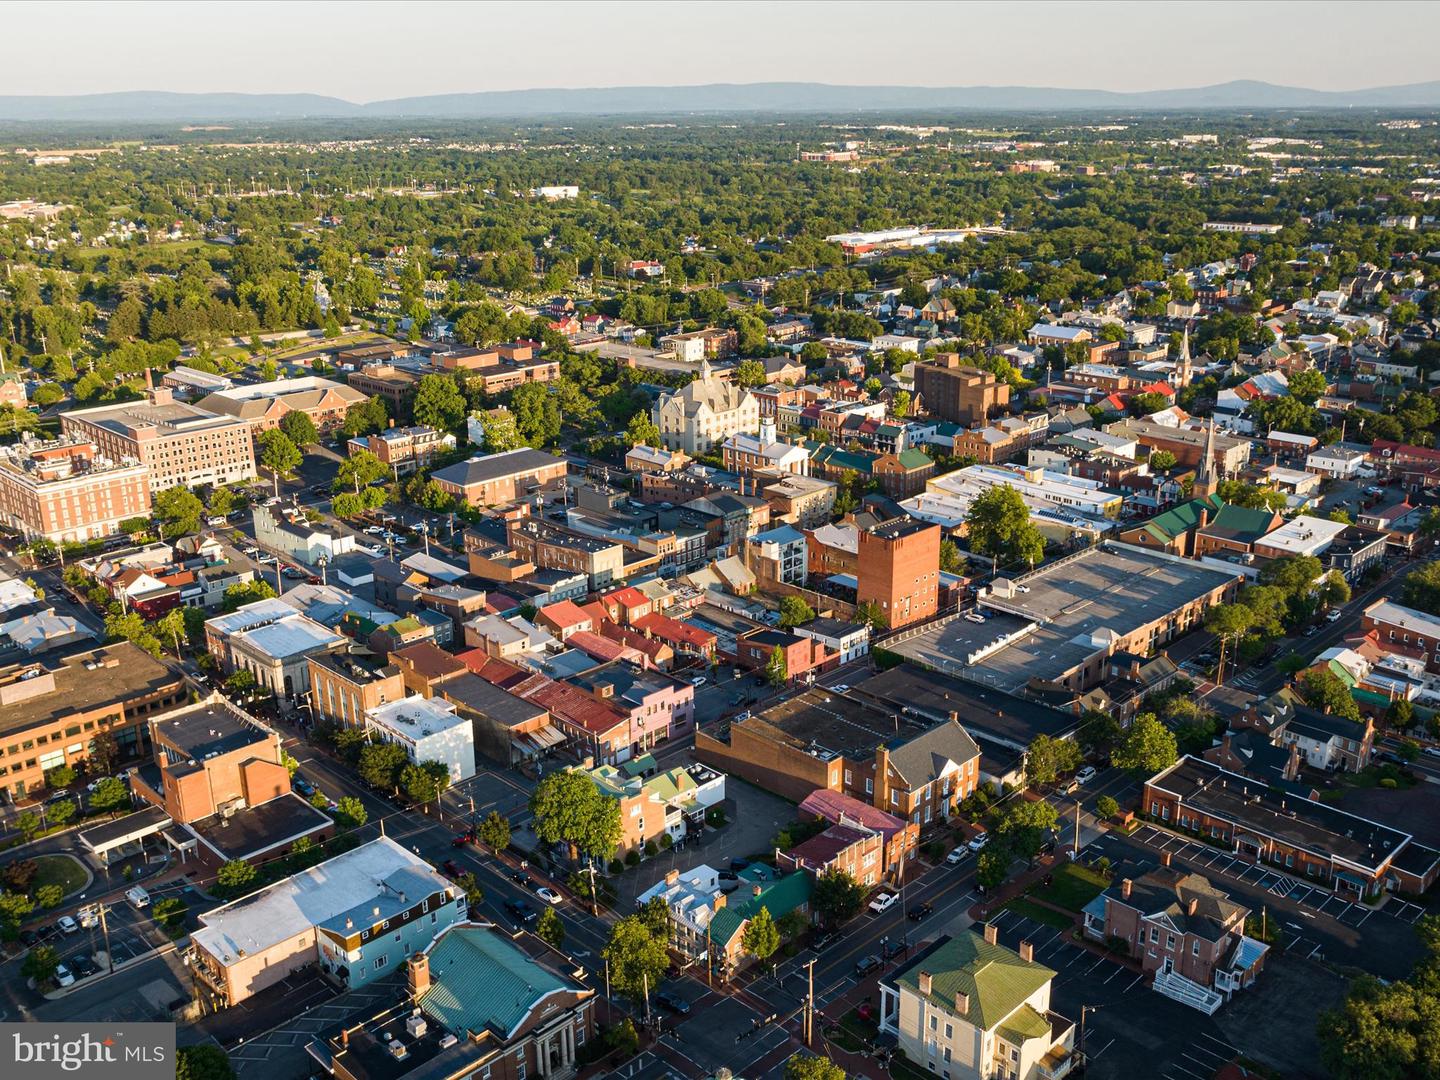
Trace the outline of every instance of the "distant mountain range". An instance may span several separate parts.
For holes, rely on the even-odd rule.
[[[663,115],[706,113],[830,113],[973,110],[977,111],[1293,109],[1400,108],[1440,108],[1440,81],[1346,91],[1322,91],[1244,80],[1204,87],[1137,92],[1025,87],[960,87],[846,86],[811,83],[716,84],[695,86],[495,91],[404,98],[360,104],[322,95],[290,94],[179,93],[142,91],[66,96],[0,96],[0,121],[43,122],[127,121],[132,122],[191,122],[344,118],[490,119],[550,116]]]

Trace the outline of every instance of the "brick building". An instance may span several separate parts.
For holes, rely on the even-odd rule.
[[[879,884],[885,874],[885,837],[880,831],[849,824],[835,824],[777,857],[777,867],[784,869],[805,870],[817,877],[833,870],[846,873],[867,890]]]
[[[435,471],[431,476],[446,493],[473,506],[488,506],[512,501],[564,479],[567,468],[565,460],[536,450],[524,447],[495,454],[478,456]]]
[[[839,654],[830,649],[820,641],[785,630],[762,628],[740,635],[736,640],[736,665],[750,670],[765,672],[777,648],[784,660],[786,676],[789,683],[813,682],[815,675],[839,665]]]
[[[334,724],[364,729],[364,713],[407,695],[404,678],[399,668],[387,663],[377,663],[374,657],[345,653],[324,653],[307,657],[311,692],[308,700],[315,717]]]
[[[914,366],[914,388],[926,412],[933,417],[967,426],[983,425],[996,413],[1004,410],[1009,404],[1011,387],[987,371],[963,364],[958,353],[941,353],[932,362],[918,363]]]
[[[121,520],[151,515],[151,494],[147,467],[136,459],[118,461],[102,456],[93,442],[66,438],[54,441],[24,441],[0,449],[0,523],[28,538],[43,537],[56,542],[101,539],[117,532]]]
[[[228,416],[245,421],[255,434],[277,427],[287,414],[297,412],[307,415],[319,431],[328,431],[343,422],[349,407],[366,401],[366,395],[358,389],[317,376],[301,377],[235,387],[207,395],[197,406],[214,414]]]
[[[347,452],[352,455],[364,449],[371,452],[383,463],[402,474],[416,471],[427,466],[435,454],[454,446],[454,437],[426,425],[392,426],[379,433],[351,439],[347,442]]]
[[[927,619],[937,613],[939,594],[939,559],[941,531],[937,525],[912,519],[899,519],[859,533],[857,560],[857,604],[876,604],[887,625],[894,629]]]

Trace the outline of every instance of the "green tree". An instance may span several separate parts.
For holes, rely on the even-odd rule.
[[[648,413],[642,410],[634,415],[627,426],[626,433],[626,440],[631,447],[642,445],[656,447],[661,446],[661,439],[660,432]]]
[[[92,811],[101,812],[114,812],[128,807],[131,803],[130,790],[124,781],[112,776],[107,776],[99,782],[89,799],[89,806]]]
[[[798,1052],[786,1062],[784,1070],[784,1080],[846,1080],[847,1075],[844,1069],[826,1057],[810,1055],[802,1052]]]
[[[952,574],[963,575],[967,569],[967,565],[960,553],[959,546],[952,540],[946,539],[941,541],[939,566],[941,571]]]
[[[1347,685],[1331,670],[1320,668],[1308,670],[1300,679],[1298,687],[1300,695],[1308,705],[1325,713],[1340,716],[1357,722],[1361,720],[1361,713]]]
[[[815,618],[815,610],[802,598],[794,595],[782,597],[779,603],[779,628],[788,629],[807,623]]]
[[[609,964],[611,985],[614,991],[637,1001],[642,999],[647,989],[652,993],[657,989],[670,964],[665,940],[654,935],[644,920],[638,916],[629,916],[616,921],[602,955]]]
[[[41,907],[48,908],[53,908],[58,906],[64,898],[64,892],[61,886],[57,884],[51,883],[40,886],[35,892],[36,900]]]
[[[16,827],[26,842],[32,840],[44,826],[39,815],[31,810],[25,810],[16,815],[15,822]]]
[[[1318,592],[1318,599],[1325,608],[1338,608],[1349,602],[1351,595],[1351,587],[1339,570],[1331,570],[1324,578]]]
[[[252,672],[243,669],[232,673],[226,678],[224,686],[234,694],[243,695],[255,689],[258,684]]]
[[[1319,371],[1312,369],[1303,369],[1288,376],[1288,388],[1291,396],[1309,406],[1313,406],[1316,400],[1325,393],[1327,386],[1326,377]]]
[[[987,489],[973,500],[966,516],[967,534],[971,550],[995,559],[997,570],[1026,568],[1042,561],[1044,552],[1044,540],[1039,531],[1029,520],[1029,510],[1018,491],[1008,484]]]
[[[868,625],[873,633],[881,632],[888,627],[888,619],[877,601],[864,601],[857,605],[855,615],[856,621]]]
[[[501,453],[520,448],[525,445],[519,431],[514,417],[508,410],[496,409],[482,414],[480,423],[483,433],[483,450],[488,454]]]
[[[207,509],[210,514],[224,516],[232,512],[239,506],[240,500],[232,490],[223,486],[217,486],[211,492],[207,501]]]
[[[1102,820],[1112,820],[1118,815],[1120,807],[1116,799],[1108,795],[1102,795],[1096,800],[1095,811],[1098,818]]]
[[[151,908],[151,916],[166,934],[174,938],[183,929],[187,906],[183,899],[175,897],[169,897],[155,901]]]
[[[435,761],[425,761],[418,764],[407,764],[402,768],[399,783],[405,795],[412,803],[422,804],[436,801],[449,785],[451,777],[448,767],[443,763]]]
[[[1440,561],[1430,561],[1408,574],[1403,581],[1399,600],[1402,604],[1433,615],[1440,615]]]
[[[788,681],[788,669],[784,651],[777,644],[772,652],[765,668],[765,677],[769,685],[773,687],[779,687],[785,685]]]
[[[256,441],[260,451],[258,464],[277,478],[287,478],[299,467],[304,457],[289,436],[279,429],[270,429],[260,434]]]
[[[732,380],[737,386],[748,389],[764,386],[768,380],[764,364],[760,360],[752,359],[742,360],[732,372]]]
[[[335,813],[337,821],[345,828],[353,829],[364,825],[368,819],[368,812],[359,797],[346,795],[338,799]]]
[[[388,743],[369,743],[361,749],[357,764],[357,773],[366,784],[375,789],[389,792],[394,790],[400,782],[401,771],[409,764],[407,755],[403,747]]]
[[[1167,473],[1177,465],[1177,459],[1172,452],[1164,450],[1155,450],[1149,456],[1148,460],[1151,470],[1160,473]]]
[[[1061,775],[1074,771],[1081,763],[1081,752],[1077,743],[1069,739],[1058,739],[1042,733],[1032,740],[1025,757],[1025,772],[1028,780],[1034,784],[1053,784]]]
[[[388,426],[390,412],[385,399],[374,395],[365,402],[351,406],[347,411],[345,420],[340,429],[343,435],[352,438],[380,432]]]
[[[368,450],[358,450],[341,462],[332,485],[332,491],[341,492],[351,489],[357,494],[370,485],[391,475],[391,469],[372,452]]]
[[[159,640],[151,630],[150,626],[141,615],[133,611],[118,613],[112,613],[106,617],[104,623],[107,639],[129,641],[158,659],[162,650]]]
[[[479,839],[498,855],[509,847],[511,840],[511,827],[508,818],[497,810],[493,810],[481,821],[478,831]]]
[[[70,799],[66,799],[49,804],[46,814],[51,826],[63,826],[69,823],[76,816],[78,808],[76,803]]]
[[[257,578],[249,582],[239,583],[227,587],[223,595],[223,612],[232,612],[245,605],[274,597],[276,592],[266,581]]]
[[[172,608],[153,623],[155,634],[162,640],[171,645],[177,658],[181,656],[181,650],[182,641],[186,638],[185,609],[181,608]]]
[[[313,444],[319,441],[319,434],[313,421],[307,413],[292,410],[283,417],[278,428],[288,437],[297,448]]]
[[[565,929],[562,921],[555,909],[547,905],[539,916],[535,931],[538,937],[558,950],[561,946],[565,938]]]
[[[0,929],[4,930],[6,938],[12,938],[18,930],[23,920],[33,912],[35,905],[31,898],[22,892],[8,890],[0,894]]]
[[[891,399],[890,408],[891,414],[897,417],[904,418],[909,417],[912,405],[912,396],[908,391],[898,390]]]
[[[578,770],[563,770],[542,778],[532,796],[529,806],[535,818],[534,830],[538,839],[547,844],[566,843],[573,861],[580,851],[592,857],[609,858],[620,841],[621,831],[618,800],[603,795],[588,774]]]
[[[21,974],[39,987],[46,986],[52,983],[60,963],[59,953],[51,946],[42,944],[34,947],[29,951],[21,965]]]
[[[475,874],[467,871],[463,873],[456,879],[456,883],[461,889],[465,895],[469,904],[474,905],[483,902],[483,891],[479,884]]]
[[[992,839],[980,853],[977,859],[976,878],[977,884],[987,892],[1000,886],[1007,878],[1010,865],[1016,856],[1004,841]]]
[[[992,831],[997,839],[1013,853],[1029,858],[1038,853],[1047,836],[1054,832],[1058,823],[1058,813],[1054,805],[1046,801],[1018,799],[1009,803],[999,815]]]
[[[153,502],[153,517],[161,523],[161,536],[171,538],[193,534],[199,531],[204,505],[196,495],[184,486],[177,485],[155,494]]]
[[[1153,775],[1174,764],[1178,757],[1176,736],[1152,713],[1143,713],[1136,717],[1130,727],[1112,753],[1112,764],[1144,776]]]
[[[43,774],[46,785],[52,789],[60,789],[67,788],[76,781],[76,770],[68,765],[60,765],[47,770]]]
[[[849,872],[832,865],[816,879],[811,898],[811,906],[828,927],[836,927],[848,921],[860,912],[864,899],[864,889]]]
[[[467,408],[465,398],[453,378],[443,374],[429,374],[422,377],[417,386],[413,404],[413,415],[418,424],[426,425],[441,431],[449,431],[458,427],[464,420]]]
[[[781,943],[779,931],[769,910],[761,905],[749,919],[742,934],[742,948],[762,963],[775,953]]]
[[[1223,682],[1225,657],[1227,647],[1232,645],[1249,630],[1254,623],[1254,612],[1244,604],[1238,603],[1216,605],[1207,611],[1204,620],[1205,629],[1218,637],[1222,642],[1216,683]]]
[[[258,872],[253,865],[243,859],[229,860],[217,870],[216,883],[230,895],[238,895],[247,890],[257,880]]]
[[[562,419],[560,408],[555,396],[551,393],[547,384],[530,382],[517,387],[511,394],[510,409],[515,418],[517,428],[526,445],[539,448],[549,444],[557,438],[561,431]]]
[[[176,1058],[176,1080],[235,1080],[235,1072],[225,1052],[218,1047],[211,1045],[195,1045],[178,1048]]]

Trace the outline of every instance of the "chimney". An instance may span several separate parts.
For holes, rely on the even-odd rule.
[[[1022,961],[1029,963],[1033,962],[1034,956],[1034,952],[1033,943],[1029,941],[1022,941],[1019,945],[1018,952]]]
[[[762,885],[758,883],[752,884],[752,896],[759,897],[763,891]]]
[[[927,971],[922,971],[918,973],[918,980],[919,990],[921,994],[927,996],[932,993],[933,985],[932,975]]]
[[[431,980],[428,959],[428,955],[424,953],[415,953],[409,957],[406,964],[407,984],[412,999],[417,1000],[430,988]]]
[[[665,874],[665,881],[666,885],[673,885],[678,882],[679,874],[678,869],[672,869]]]
[[[876,748],[874,788],[874,805],[882,809],[886,808],[889,797],[888,789],[889,759],[888,748],[882,744]]]
[[[955,1014],[961,1016],[967,1016],[969,1011],[970,1001],[968,993],[961,991],[957,991],[955,995]]]
[[[949,713],[949,720],[958,724],[960,717],[958,710],[951,710]]]
[[[349,1039],[349,1030],[347,1028],[342,1030],[341,1039],[342,1048],[348,1049]]]
[[[1122,880],[1121,886],[1122,898],[1129,900],[1132,894],[1133,884],[1132,879],[1126,878]]]
[[[998,943],[998,926],[986,922],[983,933],[985,942],[993,945]]]
[[[712,911],[717,912],[726,907],[727,903],[727,894],[722,891],[717,891],[712,901]]]
[[[1161,853],[1161,865],[1167,867],[1171,866],[1172,862],[1172,854],[1167,851]]]
[[[1192,917],[1196,915],[1198,911],[1198,898],[1192,897],[1187,904],[1187,915]]]

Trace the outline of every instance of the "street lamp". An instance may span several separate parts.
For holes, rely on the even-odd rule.
[[[328,575],[327,571],[329,560],[328,556],[322,552],[317,559],[317,566],[320,568],[322,577],[322,585],[328,586]]]

